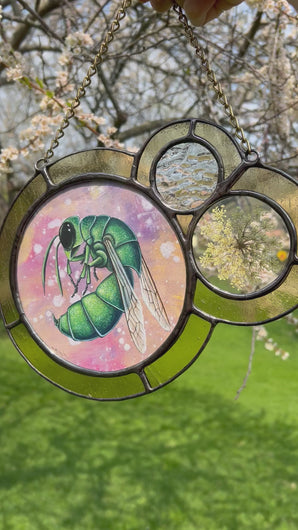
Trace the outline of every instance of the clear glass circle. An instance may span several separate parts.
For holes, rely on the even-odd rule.
[[[180,210],[192,209],[201,205],[213,192],[216,187],[218,179],[218,164],[212,152],[204,146],[197,142],[185,142],[183,143],[178,143],[166,150],[159,160],[156,167],[156,185],[159,192],[165,203],[174,208]]]
[[[243,295],[256,293],[276,280],[284,270],[288,260],[290,248],[290,236],[286,225],[281,216],[269,205],[265,202],[250,196],[239,195],[219,201],[210,207],[200,219],[194,231],[192,243],[195,260],[199,270],[208,282],[217,288],[229,293]]]

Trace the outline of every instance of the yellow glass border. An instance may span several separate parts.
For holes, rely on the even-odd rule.
[[[273,320],[297,309],[298,266],[293,266],[289,274],[280,286],[273,291],[265,295],[256,298],[245,300],[228,299],[214,292],[199,280],[197,281],[194,299],[194,305],[205,314],[215,318],[219,321],[232,324],[245,325],[254,325],[259,324]],[[288,296],[292,301],[290,307],[285,307],[285,302]]]
[[[57,386],[71,393],[87,398],[99,400],[107,400],[124,399],[128,397],[133,397],[144,393],[145,389],[140,377],[136,373],[131,373],[120,376],[107,377],[93,376],[69,369],[61,364],[56,362],[40,348],[31,336],[28,330],[23,324],[20,324],[9,331],[14,343],[18,349],[32,368],[45,378]]]
[[[247,169],[236,182],[231,189],[234,191],[250,191],[259,193],[275,201],[288,215],[291,219],[298,233],[298,202],[297,183],[290,179],[285,175],[271,168],[261,167],[253,167]]]
[[[130,153],[114,149],[104,148],[100,148],[74,153],[58,160],[48,168],[49,175],[53,183],[57,185],[84,174],[93,173],[103,173],[108,175],[121,176],[128,179],[131,175],[131,171],[134,160],[134,155]]]
[[[222,159],[225,179],[229,177],[234,170],[243,162],[240,153],[239,148],[230,134],[226,131],[213,124],[199,120],[198,119],[194,129],[194,135],[202,138],[212,145],[215,150],[219,153]]]
[[[211,335],[213,329],[211,323],[194,314],[190,315],[182,332],[173,345],[160,357],[145,367],[144,371],[152,388],[156,389],[164,385],[172,380],[178,375],[188,368],[195,360],[207,343]],[[181,356],[181,350],[183,353]]]
[[[25,218],[28,211],[36,201],[38,201],[47,192],[47,186],[42,175],[38,174],[32,178],[19,194],[11,207],[4,221],[0,235],[0,288],[1,310],[5,324],[10,324],[19,319],[20,316],[14,300],[11,288],[10,275],[12,254],[15,244],[15,240],[20,226]]]

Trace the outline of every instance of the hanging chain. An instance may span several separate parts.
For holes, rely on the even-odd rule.
[[[178,14],[179,20],[182,25],[189,42],[195,50],[196,55],[200,60],[202,68],[205,71],[217,98],[224,108],[225,113],[229,118],[230,123],[234,129],[234,136],[238,138],[247,154],[251,154],[251,147],[249,142],[245,135],[243,130],[240,126],[238,120],[235,115],[232,107],[229,103],[221,85],[217,78],[215,73],[211,67],[207,57],[203,49],[194,33],[193,29],[190,25],[187,17],[184,13],[181,7],[177,4],[176,0],[173,0],[173,9]]]
[[[59,141],[64,135],[64,131],[69,125],[70,120],[75,116],[75,109],[80,106],[81,98],[86,94],[86,89],[91,83],[91,78],[97,73],[97,68],[102,62],[109,49],[109,45],[114,39],[116,33],[120,27],[120,22],[126,15],[127,9],[132,5],[132,0],[123,0],[121,6],[116,13],[115,17],[92,63],[89,67],[87,73],[78,89],[75,97],[66,111],[51,143],[44,155],[42,162],[46,163],[54,156],[54,151],[59,145]],[[218,99],[224,108],[225,113],[229,118],[231,124],[234,129],[234,134],[240,141],[247,154],[251,154],[251,146],[242,129],[233,111],[232,107],[229,103],[221,85],[218,81],[215,74],[210,65],[206,55],[189,23],[188,19],[177,2],[173,0],[173,10],[177,13],[189,42],[195,50],[196,55],[200,60],[202,68],[205,72]]]
[[[81,98],[86,94],[86,89],[91,83],[91,79],[97,71],[97,67],[103,62],[104,57],[108,51],[110,43],[114,40],[114,36],[120,27],[120,22],[126,15],[127,10],[130,6],[133,0],[123,0],[121,7],[119,8],[103,41],[98,52],[88,70],[86,75],[77,91],[77,94],[71,103],[69,108],[66,110],[60,126],[57,130],[48,150],[46,151],[43,160],[46,164],[54,154],[54,150],[59,146],[59,141],[64,135],[64,130],[69,126],[69,122],[75,115],[75,109],[80,106]]]

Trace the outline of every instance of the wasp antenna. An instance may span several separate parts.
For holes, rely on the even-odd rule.
[[[55,240],[58,236],[57,234],[50,242],[46,251],[43,262],[42,271],[42,282],[44,294],[45,294],[45,287],[46,273],[46,269],[48,257],[52,246]]]
[[[56,248],[55,259],[56,277],[60,292],[63,297],[63,292],[60,275],[58,259],[58,250],[61,243],[60,244],[60,240]]]

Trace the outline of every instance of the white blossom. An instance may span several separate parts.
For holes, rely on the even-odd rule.
[[[88,34],[83,32],[76,32],[71,34],[66,37],[66,44],[68,48],[73,49],[78,46],[78,47],[82,46],[86,47],[90,47],[93,45],[93,41],[92,37]]]

